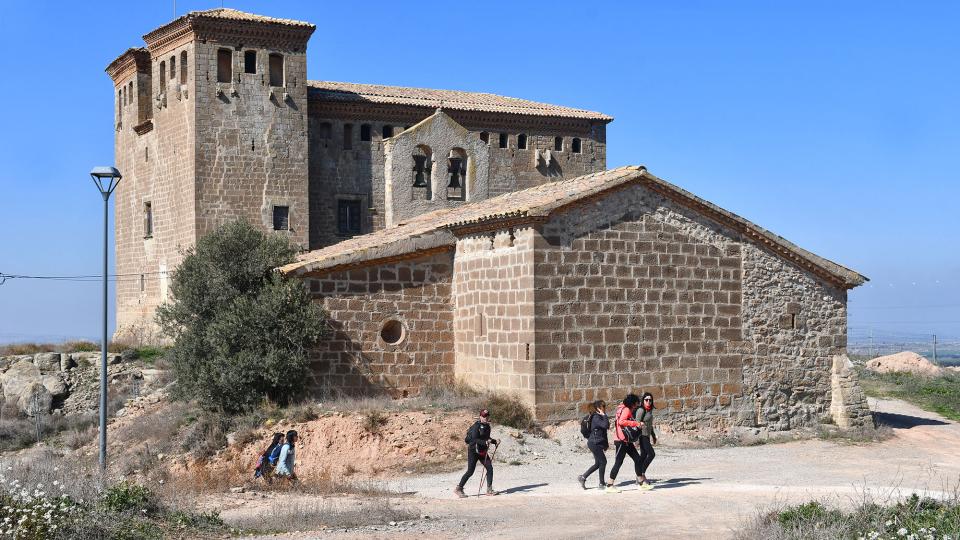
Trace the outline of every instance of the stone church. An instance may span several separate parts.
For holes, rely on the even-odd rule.
[[[116,87],[116,161],[124,177],[116,196],[117,274],[140,274],[141,280],[117,283],[118,335],[151,327],[154,309],[167,298],[167,275],[179,262],[180,250],[224,222],[242,218],[296,241],[305,251],[296,262],[278,270],[299,278],[330,316],[335,336],[313,352],[313,385],[318,391],[406,396],[459,380],[478,388],[513,392],[544,419],[570,418],[593,399],[615,400],[630,391],[652,391],[676,427],[744,425],[776,430],[816,424],[829,415],[842,425],[861,425],[870,415],[845,355],[847,291],[867,280],[856,272],[821,258],[636,166],[606,170],[606,124],[613,119],[602,113],[482,93],[307,80],[306,47],[315,25],[222,9],[189,13],[143,36],[146,47],[128,49],[106,68]]]

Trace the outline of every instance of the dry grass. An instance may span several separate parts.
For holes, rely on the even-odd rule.
[[[277,532],[307,531],[332,528],[353,528],[407,521],[419,518],[419,513],[398,506],[390,498],[383,497],[360,501],[348,499],[324,500],[291,500],[274,502],[268,509],[247,516],[228,520],[229,525],[238,528],[263,532]]]
[[[0,346],[0,356],[25,355],[31,355],[46,352],[98,352],[102,349],[100,343],[87,340],[71,340],[60,343],[43,343],[29,342],[4,345]],[[108,344],[108,352],[115,353],[120,353],[126,350],[133,348],[129,343],[122,341],[110,341]]]

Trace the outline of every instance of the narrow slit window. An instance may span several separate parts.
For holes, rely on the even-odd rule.
[[[175,55],[170,57],[170,65],[169,78],[173,81],[176,77],[176,57]]]
[[[344,124],[343,129],[343,149],[348,150],[352,149],[352,145],[353,135],[352,136],[353,128],[353,124]]]
[[[582,144],[580,139],[578,138],[574,138],[573,137],[571,145],[573,154],[574,153],[581,153],[582,151]]]
[[[122,114],[124,102],[123,99],[123,89],[119,89],[117,93],[117,107],[118,121],[122,120]]]
[[[153,223],[152,206],[151,202],[145,202],[143,207],[144,215],[143,214],[144,222],[144,238],[151,238],[153,235]]]
[[[134,103],[134,85],[133,81],[130,81],[128,85],[128,103],[130,104]]]
[[[448,158],[448,171],[449,179],[447,189],[447,200],[466,200],[467,168],[467,156],[465,151],[459,148],[455,148],[450,151]]]
[[[525,134],[518,134],[517,139],[517,148],[520,149],[527,149],[527,135]]]
[[[161,93],[165,93],[166,89],[166,62],[161,61],[159,71],[159,75],[160,89]]]
[[[357,200],[338,200],[338,232],[342,235],[353,235],[361,233],[361,201]]]
[[[257,51],[249,50],[244,52],[244,69],[245,73],[250,74],[256,74]]]
[[[500,133],[499,136],[499,148],[507,148],[508,146],[508,134],[504,133]]]
[[[284,86],[284,59],[282,55],[276,54],[269,54],[269,70],[270,84],[271,86],[280,87]]]
[[[371,140],[371,126],[368,124],[362,124],[360,130],[360,140],[367,142]]]
[[[558,152],[563,151],[563,137],[555,137],[554,140],[554,151]]]
[[[487,132],[481,132],[480,134],[480,138],[483,143],[488,144],[489,144],[489,133]]]
[[[413,187],[423,190],[414,194],[415,199],[432,200],[432,151],[427,145],[418,145],[413,155]]]
[[[180,81],[179,81],[181,85],[186,85],[188,76],[188,68],[187,51],[182,51],[180,57]]]
[[[273,206],[273,226],[274,230],[289,230],[289,206]]]
[[[232,54],[230,50],[226,49],[219,49],[217,55],[217,82],[222,83],[227,83],[231,82],[232,76]]]
[[[394,136],[394,130],[393,126],[389,125],[385,125],[382,129],[382,137],[383,139],[390,138]]]

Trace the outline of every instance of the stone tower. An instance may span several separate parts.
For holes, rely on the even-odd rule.
[[[116,99],[115,160],[124,176],[116,195],[117,323],[117,335],[151,333],[154,309],[167,298],[168,273],[180,263],[181,251],[224,222],[240,218],[287,236],[306,249],[308,245],[308,205],[306,44],[316,27],[310,23],[253,15],[223,8],[189,13],[145,35],[146,48],[129,49],[106,68],[114,82]]]

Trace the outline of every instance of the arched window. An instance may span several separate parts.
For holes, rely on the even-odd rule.
[[[232,79],[232,52],[228,49],[218,49],[217,56],[217,82],[222,83],[229,83]]]
[[[166,93],[166,62],[161,61],[159,69],[160,93]]]
[[[581,153],[582,151],[582,144],[580,138],[574,138],[572,139],[572,143],[571,145],[573,154],[574,153]]]
[[[284,59],[282,55],[278,54],[269,54],[269,72],[270,84],[271,86],[280,87],[284,86]]]
[[[182,51],[180,57],[180,85],[187,85],[188,71],[187,51]]]
[[[417,145],[412,156],[413,162],[413,177],[414,199],[421,200],[432,200],[432,151],[429,146],[423,145]]]
[[[563,137],[555,137],[554,142],[554,151],[558,152],[563,151]]]
[[[253,50],[249,50],[244,52],[244,72],[248,74],[255,74],[256,70],[257,52]]]
[[[466,152],[460,148],[453,148],[450,152],[447,161],[449,179],[447,189],[447,200],[466,200],[467,188],[467,170],[468,160]]]
[[[480,134],[480,138],[482,142],[489,145],[489,133],[487,132],[481,132]]]
[[[508,146],[508,134],[506,133],[500,133],[499,136],[499,148],[507,148]]]
[[[176,77],[176,56],[174,55],[170,57],[170,65],[169,78],[173,81]]]
[[[123,96],[124,92],[123,88],[118,90],[117,100],[117,104],[118,110],[117,109],[118,118],[118,122],[122,120],[122,115],[124,103],[124,99]]]
[[[135,102],[134,85],[133,80],[128,83],[128,93],[127,97],[128,101],[128,104],[132,104]]]
[[[520,149],[527,149],[527,135],[525,134],[518,134],[517,137],[517,148]]]

